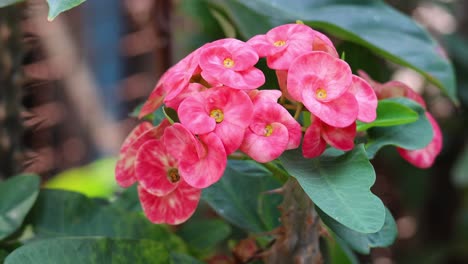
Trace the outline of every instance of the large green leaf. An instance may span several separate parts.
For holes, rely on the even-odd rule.
[[[280,187],[280,184],[266,172],[263,177],[257,174],[261,169],[255,170],[257,173],[255,177],[236,170],[230,161],[225,171],[224,175],[219,182],[203,190],[202,199],[206,201],[217,213],[235,225],[253,232],[263,232],[271,230],[280,224],[278,223],[279,214],[277,207],[281,201],[281,196],[273,194],[266,194],[265,192]]]
[[[61,13],[77,6],[81,4],[87,0],[47,0],[47,2],[49,6],[48,20],[51,21]]]
[[[456,87],[453,67],[449,61],[441,54],[439,45],[431,38],[429,34],[411,19],[379,0],[277,0],[273,1],[267,0],[227,0],[223,1],[211,0],[206,0],[215,8],[225,13],[237,27],[239,31],[245,38],[249,38],[256,34],[264,34],[273,27],[281,24],[294,22],[299,19],[315,28],[324,30],[341,38],[363,45],[387,59],[399,64],[410,67],[421,73],[430,81],[447,93],[452,99],[456,101]]]
[[[307,159],[302,156],[302,149],[298,149],[285,152],[280,158],[285,168],[292,176],[296,177],[301,186],[316,205],[335,220],[348,227],[356,231],[364,233],[371,233],[379,231],[383,226],[385,218],[385,208],[381,200],[370,191],[370,187],[375,183],[375,173],[373,168],[366,155],[366,153],[362,145],[357,145],[354,150],[340,156],[323,156],[313,159]]]
[[[419,149],[423,148],[429,144],[433,137],[433,130],[431,125],[425,114],[425,110],[418,104],[410,99],[402,98],[392,98],[387,100],[396,102],[412,109],[418,113],[419,117],[417,121],[415,122],[403,125],[388,127],[375,127],[368,130],[368,141],[366,145],[366,150],[370,158],[374,157],[379,149],[387,145],[392,145],[411,150]]]
[[[144,264],[150,263],[159,264],[165,264],[172,263],[168,251],[162,243],[151,240],[113,239],[98,237],[88,237],[84,238],[60,238],[39,240],[25,245],[12,252],[6,259],[5,264],[49,264],[53,263],[68,264],[124,264],[131,263],[135,264],[139,263]]]
[[[67,191],[57,190],[46,190],[42,190],[32,211],[29,220],[36,235],[42,237],[75,236],[104,236],[114,238],[154,239],[160,241],[164,241],[168,243],[172,250],[177,250],[184,251],[184,245],[179,238],[169,232],[165,226],[152,224],[142,215],[138,213],[125,211],[107,204],[102,204],[81,194]]]
[[[34,175],[19,175],[0,183],[0,241],[17,230],[22,224],[25,217],[35,202],[39,192],[39,188],[40,180],[38,176]]]
[[[398,102],[392,99],[385,99],[378,102],[377,112],[377,116],[376,120],[370,123],[363,123],[358,121],[357,130],[362,131],[366,130],[372,127],[382,127],[393,126],[411,123],[417,121],[419,116],[417,112],[413,110],[409,107]]]
[[[231,233],[231,226],[225,222],[219,219],[210,219],[212,220],[202,219],[204,220],[190,221],[185,224],[177,231],[177,235],[179,236],[186,242],[188,247],[193,251],[198,254],[202,254],[207,253],[211,250],[214,250],[218,243],[228,238]]]
[[[354,250],[362,254],[369,254],[371,248],[380,247],[386,247],[391,245],[395,240],[397,236],[397,229],[395,221],[387,208],[386,215],[384,224],[382,228],[378,232],[369,234],[360,233],[348,228],[336,221],[332,218],[319,209],[317,211],[320,217],[325,224]]]

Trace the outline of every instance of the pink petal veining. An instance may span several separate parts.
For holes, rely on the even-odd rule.
[[[165,223],[167,224],[176,225],[184,222],[192,216],[196,209],[201,196],[201,190],[190,186],[184,182],[181,182],[178,187],[173,192],[161,197],[156,196],[147,191],[144,187],[138,185],[138,192],[142,207],[145,214],[152,223],[159,224]]]

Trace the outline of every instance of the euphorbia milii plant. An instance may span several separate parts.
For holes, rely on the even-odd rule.
[[[285,151],[299,148],[304,159],[319,159],[327,149],[336,149],[344,152],[353,151],[357,145],[355,137],[361,137],[360,142],[365,142],[365,131],[358,131],[357,124],[374,122],[377,118],[378,100],[398,96],[410,98],[425,107],[423,98],[403,84],[395,82],[380,85],[361,71],[361,77],[354,75],[350,65],[340,57],[332,42],[328,37],[303,23],[282,25],[272,29],[264,35],[256,35],[246,42],[232,38],[222,39],[203,45],[171,68],[163,75],[140,111],[141,119],[163,106],[166,117],[161,124],[153,125],[145,121],[135,128],[123,143],[116,169],[117,182],[124,188],[136,182],[143,210],[150,221],[157,223],[180,224],[189,218],[195,211],[202,191],[219,181],[223,174],[229,158],[251,159],[261,164],[270,164],[265,168],[273,168],[270,163],[281,157]],[[420,167],[427,167],[431,165],[442,147],[441,132],[436,122],[427,111],[427,117],[434,131],[433,141],[421,150],[397,149],[403,158]],[[265,73],[256,66],[260,59],[265,59],[269,68],[276,73],[277,86],[265,86]]]

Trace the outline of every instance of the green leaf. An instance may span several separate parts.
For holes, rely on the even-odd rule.
[[[24,220],[37,198],[39,191],[40,178],[36,175],[19,175],[0,183],[0,241],[15,232],[22,224]]]
[[[143,210],[142,209],[137,190],[137,184],[135,184],[130,187],[126,189],[124,189],[124,191],[118,195],[116,199],[110,204],[115,207],[120,208],[126,211],[140,212]]]
[[[153,239],[160,241],[164,241],[169,244],[172,250],[184,251],[184,246],[180,239],[168,231],[166,227],[162,225],[155,225],[151,223],[141,214],[132,212],[125,211],[107,204],[104,205],[81,194],[62,190],[48,190],[46,189],[41,191],[29,218],[28,218],[36,235],[40,237],[81,236],[102,236],[114,238]]]
[[[364,46],[383,57],[391,61],[411,68],[421,73],[431,82],[440,88],[456,101],[456,87],[453,66],[439,51],[440,47],[429,34],[411,19],[379,0],[324,0],[316,1],[294,0],[278,0],[274,1],[264,0],[253,1],[249,0],[227,0],[223,1],[211,0],[206,0],[214,8],[223,12],[237,27],[239,31],[246,39],[258,34],[264,34],[275,26],[286,23],[292,23],[297,20],[301,20],[315,28],[324,30],[338,37]]]
[[[371,233],[379,231],[383,226],[385,218],[385,208],[381,200],[370,191],[370,187],[375,183],[375,173],[373,168],[367,157],[364,149],[362,145],[357,145],[355,149],[343,155],[337,157],[331,156],[323,156],[313,159],[307,159],[303,157],[301,148],[285,152],[280,158],[286,170],[297,179],[300,185],[316,205],[319,208],[334,219],[344,225],[356,231],[364,233]]]
[[[411,123],[417,121],[419,117],[418,113],[409,107],[398,102],[392,99],[385,99],[378,102],[377,112],[377,116],[376,120],[370,123],[363,123],[358,121],[357,126],[357,131],[363,131],[368,129],[372,127],[384,127],[393,126]]]
[[[397,236],[397,227],[395,221],[387,208],[386,212],[385,221],[383,227],[378,232],[369,234],[361,233],[355,231],[339,223],[319,209],[317,211],[320,217],[325,224],[337,235],[344,241],[354,250],[362,254],[369,254],[371,248],[380,247],[385,247],[389,246],[394,243]]]
[[[263,232],[271,230],[279,225],[278,219],[279,215],[277,207],[281,201],[281,196],[273,194],[263,193],[280,187],[279,183],[267,173],[262,176],[258,175],[254,176],[237,171],[230,160],[223,176],[219,182],[203,190],[202,197],[218,214],[233,224],[249,231],[254,232]]]
[[[152,240],[114,239],[95,237],[88,237],[84,238],[64,238],[39,240],[25,245],[12,252],[6,259],[5,264],[48,264],[52,263],[71,264],[124,264],[128,263],[141,264],[151,263],[158,264],[165,264],[172,263],[169,253],[163,244]]]
[[[187,244],[187,246],[197,254],[202,254],[208,253],[212,250],[214,250],[217,244],[228,238],[232,231],[230,225],[223,221],[218,219],[214,219],[210,220],[204,219],[205,220],[190,221],[185,224],[177,231],[177,235],[183,239]]]
[[[178,264],[203,264],[205,263],[189,255],[178,253],[172,253],[171,251],[171,258],[173,262],[173,263]]]
[[[16,3],[22,2],[25,0],[0,0],[0,8],[8,6]]]
[[[55,18],[61,13],[77,6],[81,4],[87,0],[47,0],[48,6],[49,4],[48,20],[51,21]]]
[[[369,158],[373,158],[379,149],[387,145],[392,145],[411,150],[419,149],[423,148],[429,144],[433,137],[433,130],[431,125],[425,114],[425,110],[417,103],[409,99],[403,98],[386,99],[406,106],[417,112],[419,116],[417,121],[415,122],[403,125],[382,128],[380,127],[375,127],[368,130],[368,141],[366,145],[366,149]]]

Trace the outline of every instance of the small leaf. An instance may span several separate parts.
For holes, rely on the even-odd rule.
[[[358,131],[363,131],[368,129],[372,127],[384,127],[393,126],[411,123],[417,121],[419,116],[418,113],[409,107],[398,102],[392,99],[385,99],[378,102],[377,112],[377,116],[376,120],[370,123],[363,123],[358,121],[357,128]]]
[[[137,190],[137,184],[135,184],[130,187],[126,189],[121,193],[117,196],[117,198],[110,204],[115,207],[120,208],[126,211],[141,212],[142,210],[141,204],[139,198]]]
[[[81,4],[87,0],[47,0],[47,2],[49,6],[48,20],[51,21],[61,13],[77,6]]]
[[[223,176],[219,182],[203,190],[202,197],[218,214],[233,224],[252,232],[263,232],[271,230],[279,225],[278,219],[279,215],[277,207],[281,201],[281,196],[272,194],[267,194],[263,192],[281,187],[279,183],[267,173],[263,176],[258,175],[254,176],[237,171],[230,160]]]
[[[0,240],[1,240],[13,233],[21,226],[24,220],[37,198],[39,191],[40,178],[36,175],[19,175],[0,183]]]
[[[323,156],[313,159],[307,159],[302,156],[302,151],[300,148],[285,152],[280,158],[286,170],[297,179],[300,185],[318,207],[335,220],[348,227],[356,231],[364,233],[371,233],[379,231],[383,226],[385,218],[385,208],[381,200],[370,191],[370,187],[375,183],[375,173],[373,168],[367,157],[362,145],[357,145],[355,149],[343,155],[337,157]]]
[[[317,211],[320,217],[325,224],[337,235],[353,249],[359,253],[364,254],[369,254],[371,248],[380,247],[385,247],[389,246],[394,243],[397,236],[397,229],[395,221],[387,208],[386,212],[385,221],[383,227],[378,232],[369,234],[361,233],[355,231],[339,223],[319,209]]]
[[[93,237],[77,237],[73,238],[59,238],[38,240],[20,247],[10,254],[6,259],[5,264],[48,264],[53,263],[76,264],[123,264],[127,263],[142,264],[150,263],[159,264],[165,264],[172,263],[169,253],[162,243],[150,240],[116,239]]]
[[[408,107],[417,112],[419,116],[417,121],[412,123],[396,126],[382,128],[380,127],[375,127],[368,130],[368,142],[366,145],[366,149],[369,158],[373,158],[379,149],[387,145],[392,145],[411,150],[419,149],[423,148],[429,144],[433,137],[433,130],[431,125],[425,114],[425,110],[417,103],[409,99],[403,98],[391,98],[393,99],[388,99]]]
[[[231,233],[231,227],[225,222],[221,220],[217,219],[208,220],[204,219],[205,220],[190,221],[185,224],[177,231],[177,235],[181,237],[187,244],[188,247],[196,253],[203,255],[204,253],[208,253],[216,247],[218,243],[228,238]]]

